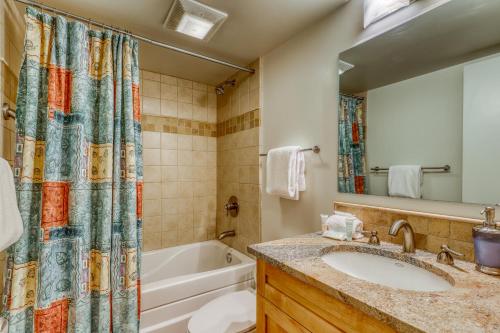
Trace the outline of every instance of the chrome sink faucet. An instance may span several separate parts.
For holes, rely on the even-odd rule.
[[[411,226],[406,220],[400,219],[402,220],[397,220],[393,222],[389,230],[389,235],[393,236],[397,235],[400,229],[403,229],[403,247],[402,249],[404,253],[415,253],[415,240],[413,228]]]

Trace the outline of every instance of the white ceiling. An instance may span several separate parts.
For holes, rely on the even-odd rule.
[[[349,0],[201,0],[201,2],[228,13],[229,17],[210,41],[205,42],[164,29],[162,25],[173,0],[43,0],[44,4],[64,10],[108,24],[126,29],[132,32],[210,56],[242,65],[248,64],[271,50],[311,24],[316,22]],[[232,69],[142,43],[140,56],[141,68],[212,84],[217,84],[235,72]]]

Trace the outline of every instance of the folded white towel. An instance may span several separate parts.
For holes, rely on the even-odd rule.
[[[0,159],[0,251],[2,251],[17,241],[21,236],[23,232],[23,223],[18,209],[15,188],[13,176],[11,168],[8,162],[1,158]]]
[[[422,167],[418,165],[397,165],[389,167],[388,178],[388,184],[389,196],[413,198],[418,199],[422,197],[422,182],[423,180]]]
[[[268,194],[277,195],[283,198],[293,200],[299,200],[299,191],[304,191],[306,187],[305,180],[305,158],[300,146],[288,146],[269,150],[267,157],[267,164],[266,191]]]
[[[352,238],[355,239],[359,239],[363,237],[362,230],[363,232],[363,222],[354,216],[346,216],[334,214],[328,217],[326,223],[328,230],[323,233],[323,236],[340,240],[344,240],[347,238],[346,233],[346,219],[354,217],[355,219],[353,223]]]

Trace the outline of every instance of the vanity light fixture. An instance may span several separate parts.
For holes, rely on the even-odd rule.
[[[163,26],[167,28],[192,37],[206,41],[210,39],[220,27],[227,18],[228,14],[194,0],[175,0],[172,5]]]
[[[355,67],[355,65],[354,65],[342,60],[339,60],[338,68],[339,74],[340,75],[341,75]]]

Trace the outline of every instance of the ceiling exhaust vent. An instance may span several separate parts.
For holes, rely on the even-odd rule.
[[[163,26],[167,28],[193,37],[207,41],[212,37],[226,19],[229,16],[225,13],[194,0],[174,0]]]

